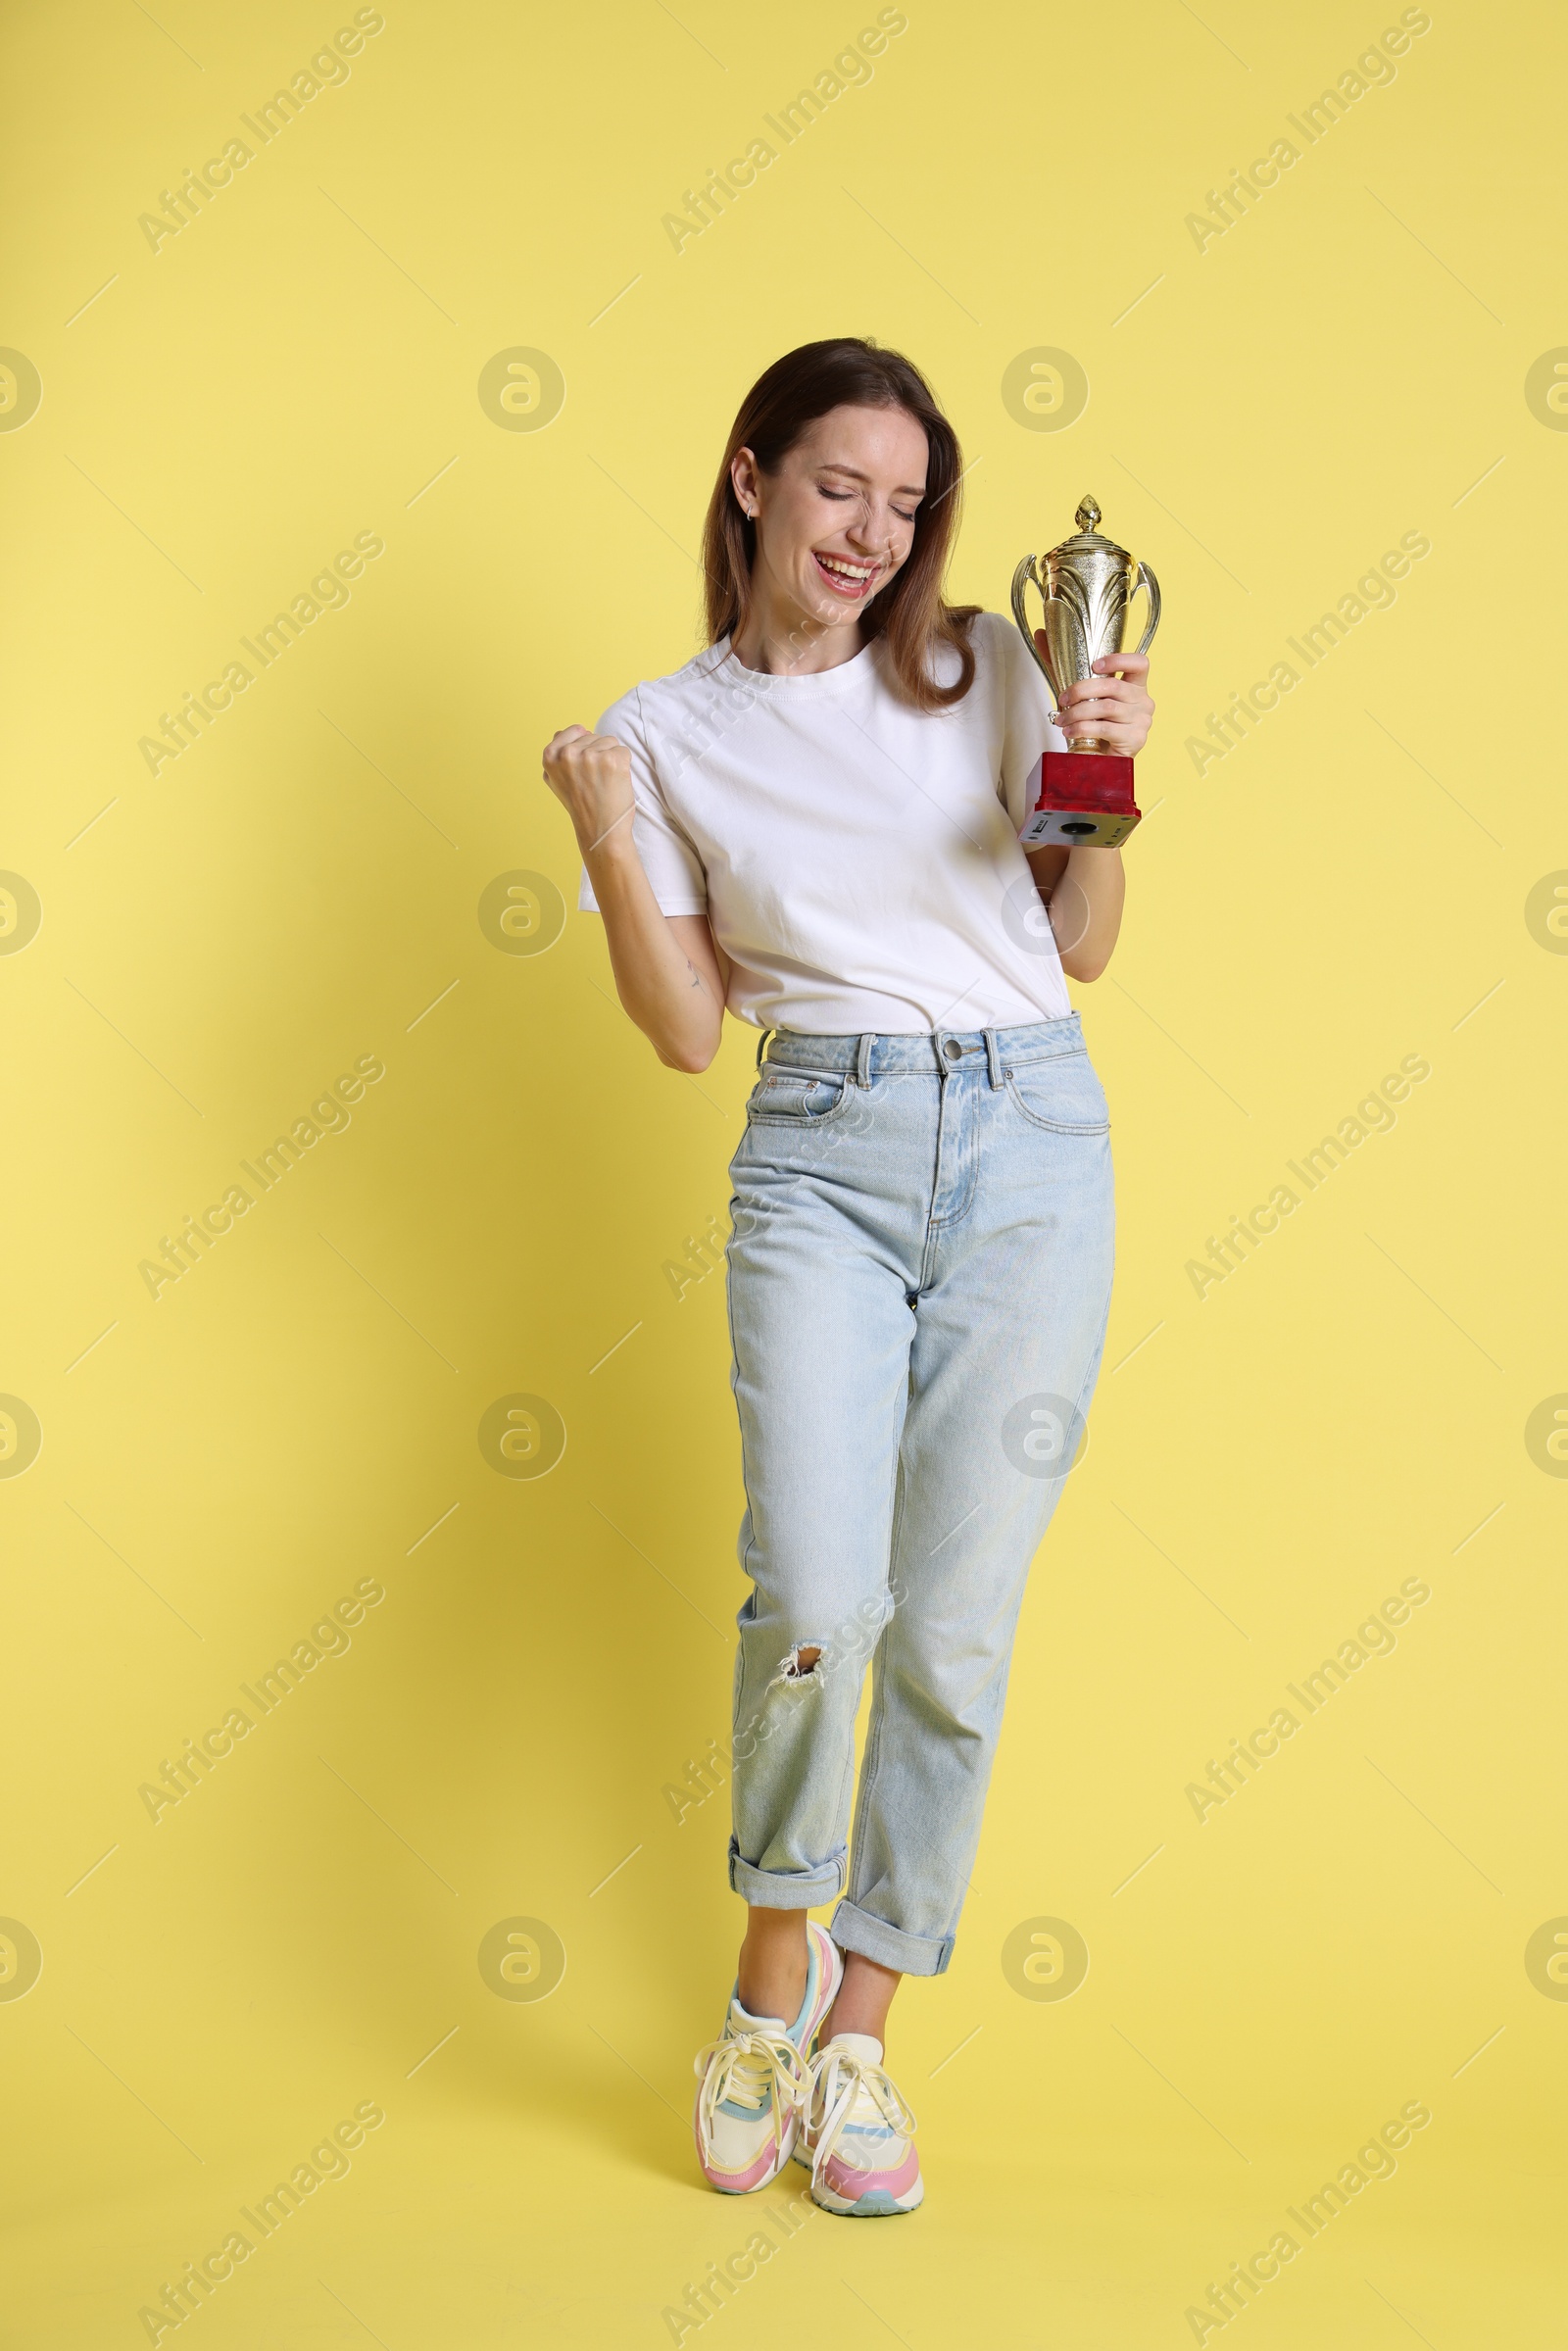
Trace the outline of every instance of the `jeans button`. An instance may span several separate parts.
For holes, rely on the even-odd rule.
[[[946,1041],[943,1050],[947,1058],[955,1062],[961,1057],[963,1049],[956,1039],[951,1038]]]

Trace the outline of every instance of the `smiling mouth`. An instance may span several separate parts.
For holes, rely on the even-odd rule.
[[[861,601],[879,578],[882,567],[879,563],[857,563],[846,558],[825,556],[813,550],[813,560],[824,583],[835,596],[851,601]]]

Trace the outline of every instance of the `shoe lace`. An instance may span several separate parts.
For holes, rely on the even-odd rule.
[[[693,2069],[700,2078],[699,2118],[705,2137],[711,2131],[717,2107],[727,2099],[756,2108],[769,2100],[775,2122],[781,2125],[788,2111],[805,2103],[809,2090],[809,2074],[801,2050],[784,2033],[760,2028],[724,2033],[698,2052]]]
[[[887,2127],[901,2136],[911,2137],[918,2127],[915,2115],[883,2067],[832,2046],[820,2051],[810,2067],[808,2107],[808,2117],[820,2102],[822,2119],[817,2129],[811,2181],[818,2184],[862,2093]]]

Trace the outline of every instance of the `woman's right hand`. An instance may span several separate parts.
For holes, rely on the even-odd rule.
[[[619,1001],[666,1065],[695,1075],[709,1067],[719,1045],[728,980],[727,965],[721,966],[706,915],[663,915],[638,856],[630,820],[635,808],[629,749],[617,739],[574,725],[559,730],[542,754],[545,780],[570,815],[604,926]]]
[[[629,818],[634,808],[629,750],[612,736],[595,735],[579,724],[559,730],[543,753],[544,779],[569,813],[584,857],[624,825],[625,838],[616,842],[617,848],[631,848]]]

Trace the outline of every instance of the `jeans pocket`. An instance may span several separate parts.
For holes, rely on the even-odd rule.
[[[848,1099],[848,1077],[843,1073],[821,1073],[785,1067],[764,1069],[747,1103],[748,1119],[754,1123],[803,1127],[824,1124],[842,1112]]]
[[[1075,1053],[1011,1066],[1005,1072],[1006,1089],[1013,1104],[1031,1125],[1054,1133],[1093,1136],[1109,1132],[1108,1104],[1086,1050]]]

